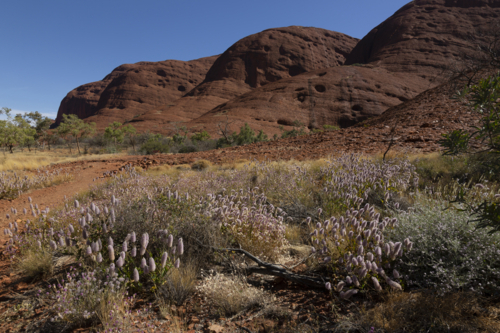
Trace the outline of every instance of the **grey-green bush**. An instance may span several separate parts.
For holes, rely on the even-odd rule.
[[[388,236],[392,239],[398,239],[403,236],[409,236],[414,245],[412,252],[406,252],[401,259],[400,270],[406,277],[408,286],[413,287],[434,288],[443,293],[456,290],[470,290],[484,294],[498,294],[500,290],[500,235],[488,235],[488,229],[475,229],[475,223],[469,223],[469,213],[446,208],[446,202],[418,196],[415,206],[408,212],[401,212],[396,215],[400,225]]]

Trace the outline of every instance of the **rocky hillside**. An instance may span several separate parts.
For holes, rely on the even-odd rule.
[[[410,2],[370,32],[360,41],[340,33],[317,28],[295,26],[271,29],[243,38],[220,55],[186,62],[172,60],[154,63],[141,63],[120,66],[103,80],[82,86],[70,92],[62,102],[57,121],[63,113],[74,113],[90,121],[95,121],[101,130],[113,120],[132,123],[138,130],[168,133],[174,126],[173,122],[181,122],[193,131],[206,130],[213,135],[217,135],[217,124],[229,123],[232,131],[247,123],[256,130],[263,129],[269,136],[279,132],[280,125],[289,130],[294,121],[301,121],[308,129],[321,128],[324,124],[347,127],[384,113],[387,109],[412,99],[421,93],[446,81],[449,69],[460,64],[465,55],[473,55],[477,50],[478,44],[485,43],[489,32],[500,18],[500,0],[418,0]]]
[[[98,123],[108,123],[115,120],[123,122],[139,116],[152,108],[172,102],[179,98],[204,80],[206,73],[217,57],[213,56],[185,62],[185,61],[170,60],[157,62],[141,62],[134,64],[125,64],[116,68],[101,81],[85,84],[73,90],[63,99],[59,108],[56,123],[62,121],[62,114],[77,114],[80,118],[85,119],[93,116]]]

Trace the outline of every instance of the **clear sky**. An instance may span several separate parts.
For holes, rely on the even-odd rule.
[[[360,39],[410,0],[312,0],[308,1],[288,0],[254,0],[250,1],[232,0],[141,0],[1,0],[0,7],[0,106],[13,109],[15,113],[23,111],[37,111],[55,118],[60,102],[69,91],[82,84],[100,80],[120,64],[171,59],[188,60],[222,53],[239,39],[266,29],[293,25],[317,27],[340,32]]]

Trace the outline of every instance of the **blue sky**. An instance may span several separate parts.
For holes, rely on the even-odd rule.
[[[235,42],[246,36],[266,29],[293,25],[317,27],[340,32],[360,39],[409,1],[405,0],[341,0],[318,1],[278,0],[229,1],[225,0],[158,1],[154,0],[131,1],[127,0],[58,0],[3,0],[0,5],[0,107],[7,107],[17,111],[38,111],[48,116],[55,117],[61,101],[69,91],[82,84],[100,80],[120,64],[171,59],[188,60],[222,53]]]

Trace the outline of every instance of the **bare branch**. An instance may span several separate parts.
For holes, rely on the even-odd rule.
[[[325,288],[325,284],[329,279],[316,278],[298,274],[291,272],[275,264],[268,263],[261,260],[243,249],[229,248],[224,248],[220,249],[202,244],[199,240],[195,239],[202,246],[210,248],[215,251],[220,252],[233,252],[242,254],[257,264],[259,267],[252,266],[245,269],[246,275],[251,275],[252,273],[275,276],[281,277],[289,281],[312,288]]]

